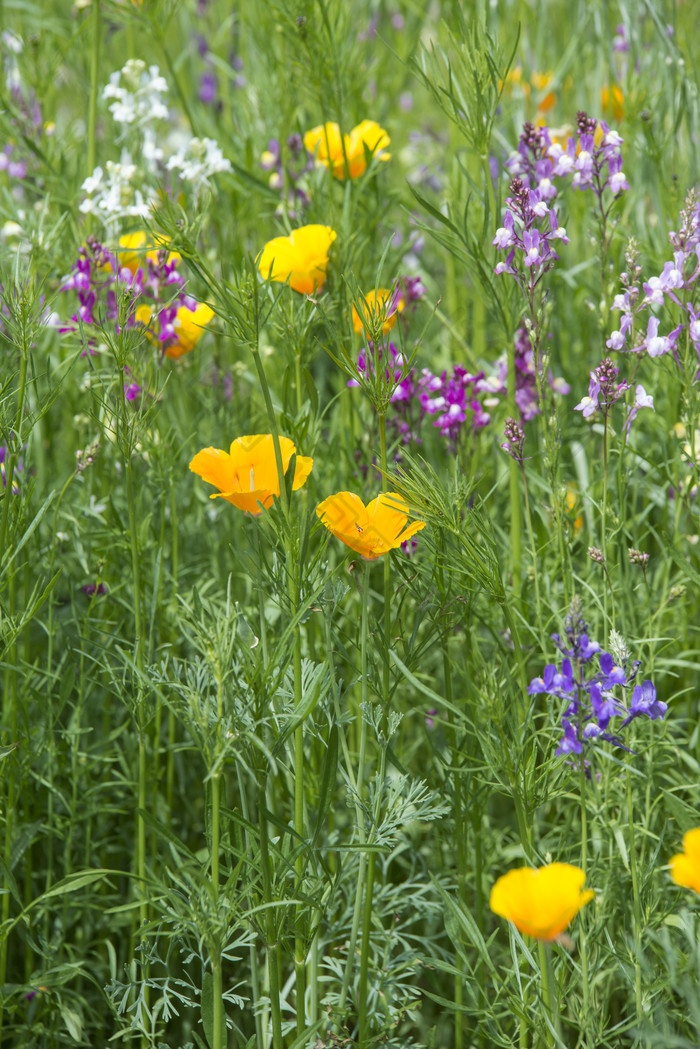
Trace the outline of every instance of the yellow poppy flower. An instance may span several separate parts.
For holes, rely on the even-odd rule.
[[[536,93],[539,94],[547,89],[554,79],[552,72],[540,73],[535,71],[531,76],[531,83]],[[539,117],[553,108],[556,102],[556,97],[553,91],[550,91],[542,98],[537,107],[537,116]]]
[[[370,334],[373,328],[377,327],[378,323],[383,317],[382,331],[385,336],[395,324],[398,314],[404,307],[403,300],[396,289],[389,289],[379,288],[375,294],[374,289],[369,291],[364,297],[365,301],[360,303],[362,318],[354,306],[352,306],[352,321],[354,331],[358,334]]]
[[[691,889],[700,894],[700,826],[687,832],[683,837],[683,852],[672,856],[670,863],[670,871],[672,879],[676,884]]]
[[[304,145],[308,151],[315,154],[317,162],[329,169],[336,178],[344,180],[348,172],[351,179],[363,174],[367,166],[367,153],[371,154],[384,162],[390,159],[390,154],[385,152],[391,141],[386,131],[374,121],[364,120],[347,134],[342,136],[338,124],[331,122],[315,127],[304,134]]]
[[[154,241],[150,241],[146,231],[137,231],[120,237],[116,254],[119,262],[120,267],[125,267],[135,274],[139,267],[145,267],[145,259],[150,259],[156,264],[159,252],[167,248],[170,239],[166,237],[156,236]],[[180,253],[170,252],[167,259],[168,264],[177,263],[181,261]],[[149,250],[145,250],[148,246]]]
[[[254,516],[259,516],[263,508],[269,508],[280,493],[279,479],[272,434],[237,437],[232,443],[228,452],[210,447],[199,452],[189,464],[191,470],[220,490],[209,498],[223,498],[238,508]],[[292,490],[298,490],[306,481],[312,469],[314,459],[297,455]],[[290,438],[279,436],[283,467],[285,472],[296,449]]]
[[[573,523],[574,531],[575,535],[579,535],[583,527],[583,517],[582,513],[575,514],[576,509],[579,504],[579,496],[576,487],[571,484],[567,484],[566,488],[565,503],[567,510],[567,515],[569,519],[574,518]]]
[[[513,922],[520,932],[547,941],[553,940],[563,932],[578,912],[594,895],[593,890],[584,890],[585,872],[572,864],[553,863],[538,869],[525,867],[511,870],[497,880],[491,891],[490,906],[493,912]]]
[[[614,84],[611,86],[605,85],[601,90],[601,106],[603,111],[606,116],[611,116],[618,123],[622,121],[624,114],[624,97],[621,89],[618,85]]]
[[[197,303],[195,309],[191,310],[184,306],[179,307],[173,324],[178,341],[164,349],[165,356],[176,359],[192,351],[202,334],[205,326],[214,318],[214,311],[205,303]],[[151,342],[155,343],[159,342],[159,322],[151,323],[153,314],[150,305],[140,305],[135,312],[135,320],[146,326],[146,335]]]
[[[381,494],[366,506],[358,496],[350,492],[338,492],[318,505],[316,511],[323,524],[338,538],[353,550],[369,560],[374,560],[408,540],[425,526],[425,522],[415,521],[407,525],[408,505],[401,495],[393,493]]]
[[[289,281],[290,285],[295,291],[309,295],[321,288],[326,278],[329,250],[336,237],[335,231],[328,226],[318,225],[307,225],[293,230],[290,235],[274,238],[265,245],[258,259],[258,268],[263,278],[281,282]]]

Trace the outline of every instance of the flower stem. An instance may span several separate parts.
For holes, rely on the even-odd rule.
[[[608,415],[606,410],[604,417],[603,448],[603,486],[601,532],[601,550],[603,557],[603,564],[607,573],[607,507],[608,485]],[[607,588],[604,588],[604,627],[606,638],[609,632],[608,611],[608,597]]]
[[[369,593],[369,565],[365,565],[363,580],[361,630],[361,697],[360,720],[360,740],[358,760],[358,770],[356,784],[359,841],[361,846],[366,844],[366,825],[363,805],[364,797],[364,781],[366,744],[367,740],[368,668],[368,615]],[[339,1003],[339,1013],[342,1015],[346,1003],[355,956],[355,952],[362,910],[367,860],[367,852],[361,852],[359,863],[353,918],[343,981]]]
[[[580,924],[579,939],[578,943],[581,961],[582,983],[582,1011],[581,1024],[583,1031],[585,1044],[588,1044],[588,1034],[590,1027],[590,1008],[589,985],[587,941],[584,920]],[[587,848],[588,842],[585,765],[581,754],[580,760],[579,777],[581,832],[581,867],[583,871],[587,872]]]
[[[272,899],[268,842],[268,829],[264,794],[262,791],[259,802],[260,808],[260,851],[264,902],[268,905],[266,911],[266,933],[270,1007],[272,1020],[272,1041],[273,1049],[283,1049],[281,1017],[280,988],[278,964],[278,946],[276,940],[275,919],[274,910],[271,905]]]
[[[92,7],[93,27],[90,74],[90,87],[88,121],[87,163],[86,178],[93,174],[96,164],[96,138],[97,102],[100,49],[101,21],[100,0],[93,0]],[[92,217],[88,214],[87,219],[88,228],[92,221]]]
[[[511,558],[513,573],[513,588],[518,600],[520,594],[522,578],[521,545],[521,525],[519,483],[518,476],[518,464],[511,458],[509,473],[510,512],[511,518],[510,526]],[[507,352],[507,396],[508,414],[513,418],[517,418],[518,412],[515,398],[516,384],[515,342],[512,338],[508,341]]]
[[[147,769],[145,737],[146,714],[143,687],[144,658],[141,601],[141,583],[136,506],[135,502],[132,458],[130,446],[126,443],[122,449],[126,479],[130,542],[134,596],[134,659],[137,677],[136,686],[136,705],[135,709],[138,737],[138,810],[136,823],[135,866],[139,897],[139,930],[144,929],[148,919],[148,907],[146,897],[146,828],[143,813],[147,807]],[[119,426],[128,429],[130,422],[126,404],[125,389],[126,377],[123,363],[119,369],[118,381],[121,406]],[[145,1005],[149,1005],[149,991],[144,972],[144,986],[143,990]],[[142,1044],[145,1045],[145,1035],[142,1035]]]
[[[383,620],[385,653],[382,682],[382,714],[381,721],[382,747],[375,803],[375,826],[378,821],[384,783],[386,763],[386,748],[388,744],[388,729],[390,674],[390,662],[389,655],[391,624],[391,566],[388,556],[385,554],[383,568],[384,593],[383,598]],[[362,936],[360,966],[359,1009],[359,1048],[364,1049],[366,1042],[369,1016],[367,1006],[368,988],[367,984],[370,932],[372,919],[374,882],[376,867],[376,852],[371,852],[368,861]],[[380,449],[380,458],[382,478],[382,492],[387,493],[387,453],[385,413],[379,411]],[[363,616],[367,612],[363,606]]]
[[[627,768],[626,773],[626,784],[628,819],[630,840],[630,867],[632,884],[633,904],[635,923],[635,956],[634,960],[635,972],[635,1002],[637,1025],[643,1021],[640,956],[642,920],[639,890],[633,805],[631,773]]]

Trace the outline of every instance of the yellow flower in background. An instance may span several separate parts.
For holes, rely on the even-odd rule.
[[[258,268],[263,278],[281,282],[289,281],[290,285],[295,291],[309,295],[320,289],[325,281],[329,250],[336,237],[335,231],[328,226],[320,225],[307,225],[293,230],[290,235],[274,238],[265,245],[258,259]]]
[[[149,259],[157,264],[159,252],[167,248],[170,241],[167,237],[157,236],[152,240],[145,231],[137,231],[120,237],[116,254],[120,267],[125,267],[135,274],[138,268],[145,266],[145,259]],[[178,263],[182,260],[178,252],[170,252],[167,259],[168,264]]]
[[[567,484],[566,489],[565,504],[567,508],[569,519],[574,518],[573,523],[575,536],[579,534],[583,527],[583,514],[580,512],[574,516],[579,500],[579,495],[575,485]]]
[[[531,76],[530,80],[532,87],[537,94],[540,94],[548,88],[553,81],[554,77],[552,72],[542,73],[534,72]],[[553,91],[550,91],[542,98],[537,107],[537,117],[541,116],[553,108],[556,102],[556,97]]]
[[[685,833],[683,837],[683,852],[672,856],[670,863],[670,871],[673,881],[680,886],[692,889],[700,895],[700,826]]]
[[[553,863],[538,869],[525,867],[511,870],[497,880],[491,891],[490,906],[493,912],[513,922],[520,932],[545,941],[551,941],[563,932],[578,912],[594,895],[593,890],[584,890],[585,872],[576,866],[560,863]]]
[[[388,289],[380,288],[375,292],[374,288],[368,292],[360,303],[361,317],[353,304],[352,309],[352,321],[354,331],[358,334],[370,334],[378,325],[383,318],[382,331],[385,336],[396,323],[397,315],[404,309],[404,302],[399,293],[398,289]]]
[[[209,498],[223,498],[238,508],[254,516],[259,516],[264,508],[269,508],[280,493],[279,479],[272,434],[240,436],[232,442],[229,453],[212,447],[201,450],[191,461],[189,466],[192,471],[220,490]],[[297,455],[292,490],[298,490],[306,481],[313,467],[313,458]],[[285,472],[296,449],[290,438],[279,436],[283,467]]]
[[[613,84],[612,86],[606,85],[601,89],[601,106],[605,116],[611,116],[618,123],[622,121],[624,114],[624,97],[619,85]]]
[[[165,356],[175,360],[191,351],[202,336],[205,326],[214,318],[214,311],[205,303],[197,303],[193,311],[184,305],[178,308],[173,324],[177,342],[169,345],[164,351]],[[143,324],[146,328],[146,335],[151,342],[158,343],[160,335],[160,328],[157,317],[153,321],[153,311],[149,305],[140,305],[135,312],[135,320]]]
[[[425,526],[425,522],[417,521],[408,524],[408,505],[401,495],[393,493],[380,494],[366,506],[358,496],[350,492],[340,492],[329,497],[317,506],[316,512],[325,527],[350,548],[369,560],[374,560],[408,540]]]
[[[510,69],[504,81],[499,81],[499,86],[503,91],[506,97],[512,96],[514,87],[519,90],[525,100],[527,110],[531,112],[531,99],[533,93],[538,95],[547,90],[554,80],[554,74],[550,71],[544,73],[533,72],[528,80],[524,79],[522,66],[516,66]],[[548,91],[538,104],[535,117],[536,123],[541,123],[545,114],[555,107],[556,101],[555,91]]]
[[[336,178],[345,180],[348,170],[350,178],[356,178],[363,174],[367,166],[367,153],[385,162],[390,159],[390,154],[384,152],[391,142],[387,132],[374,121],[364,120],[349,133],[342,136],[338,124],[331,122],[313,128],[304,135],[304,145],[308,151],[315,154],[317,162],[329,169]]]

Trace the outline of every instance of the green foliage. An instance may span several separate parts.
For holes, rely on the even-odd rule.
[[[550,1046],[696,1046],[700,1037],[700,937],[695,894],[672,883],[667,867],[687,831],[700,824],[698,707],[698,354],[686,329],[673,355],[615,354],[629,388],[606,420],[574,412],[617,324],[621,272],[638,264],[645,282],[673,255],[667,238],[698,179],[698,40],[692,3],[504,0],[467,5],[451,0],[279,0],[0,2],[0,474],[0,1049],[118,1044],[191,1049]],[[569,134],[580,109],[620,129],[629,188],[606,207],[567,188],[554,201],[570,242],[529,299],[493,267],[509,179],[504,167],[526,119]],[[560,658],[553,640],[574,606],[604,650],[627,652],[670,709],[664,720],[635,719],[620,746],[601,740],[587,750],[590,766],[557,751],[568,695],[529,694],[527,684]],[[163,357],[155,324],[133,323],[140,279],[116,253],[118,236],[140,230],[178,254],[188,294],[215,312],[189,353]],[[488,909],[490,887],[509,868],[553,861],[582,865],[595,896],[558,942],[537,945]],[[187,467],[200,448],[227,449],[238,435],[289,436],[296,448],[285,470],[279,444],[264,481],[276,498],[259,516],[242,513]],[[315,507],[331,494],[350,491],[368,505],[382,490],[400,494],[423,529],[403,548],[366,562],[320,522]],[[313,223],[335,230],[324,284],[305,296],[257,269],[264,244]],[[366,119],[388,132],[390,160],[364,152],[365,171],[337,180],[302,149],[304,132],[331,121],[347,133]],[[167,112],[120,124],[102,90],[130,58],[158,67],[167,84]],[[506,417],[518,415],[513,344],[520,337],[541,365],[520,464],[502,449]],[[469,372],[464,426],[453,443],[441,432],[428,380],[404,402],[406,376],[453,374]],[[227,163],[204,179],[178,175],[177,153],[194,138],[211,140]],[[83,310],[68,277],[94,237],[112,252],[91,266],[95,303]],[[95,166],[109,179],[118,164],[126,185],[102,212],[81,210]],[[381,287],[403,295],[399,317],[369,309],[369,345],[353,330],[352,315]],[[695,283],[656,310],[664,334],[700,307]],[[640,382],[655,402],[624,428]],[[420,276],[426,296],[414,304],[401,278]],[[301,456],[315,460],[304,486],[293,487]],[[572,387],[567,397],[549,387],[548,371]],[[178,287],[163,282],[160,303],[175,303]],[[647,313],[636,319],[635,341],[644,339]]]

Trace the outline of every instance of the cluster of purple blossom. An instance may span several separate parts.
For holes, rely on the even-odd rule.
[[[679,232],[669,232],[669,239],[673,252],[673,258],[665,262],[661,273],[640,284],[641,271],[636,250],[633,244],[626,256],[627,269],[620,276],[623,291],[614,298],[613,308],[622,312],[618,329],[612,332],[606,344],[610,350],[638,353],[646,352],[650,357],[659,357],[671,352],[679,364],[676,346],[680,335],[686,325],[691,341],[700,359],[700,314],[689,300],[689,289],[700,280],[700,208],[695,191],[691,190],[681,211]],[[680,321],[667,335],[659,333],[660,321],[653,309],[665,305],[670,308],[680,310]],[[650,310],[644,338],[639,331],[639,316],[646,310]]]
[[[507,260],[497,263],[495,274],[508,273],[515,278],[524,294],[535,287],[541,277],[559,257],[553,249],[553,241],[569,242],[565,229],[559,225],[557,213],[551,203],[558,195],[557,180],[571,177],[572,188],[579,190],[592,189],[603,212],[603,195],[606,188],[615,197],[630,187],[622,169],[621,145],[624,140],[602,120],[599,129],[597,121],[581,111],[577,115],[577,136],[568,137],[565,147],[550,135],[549,128],[526,122],[516,150],[505,163],[511,178],[503,226],[498,229],[492,243],[497,249],[508,251]]]
[[[547,199],[540,188],[532,189],[517,175],[512,178],[510,185],[510,196],[506,198],[507,209],[504,219],[504,225],[497,230],[493,245],[499,249],[509,251],[506,260],[497,264],[494,271],[497,275],[504,273],[512,275],[526,296],[528,286],[533,288],[559,257],[552,247],[552,242],[558,239],[565,244],[569,242],[565,229],[559,226],[556,211],[548,206]]]
[[[582,412],[583,418],[588,418],[597,413],[601,414],[606,422],[616,402],[622,399],[631,387],[625,380],[618,381],[619,371],[610,358],[605,358],[597,367],[590,372],[589,391],[573,409]],[[654,410],[653,396],[647,394],[643,384],[637,384],[633,404],[627,406],[627,417],[623,428],[628,438],[631,425],[641,408],[648,407]]]
[[[128,254],[129,265],[125,265],[126,251],[111,251],[94,238],[89,237],[86,246],[80,248],[76,262],[61,286],[62,291],[75,290],[80,307],[70,320],[83,325],[100,325],[109,320],[115,321],[118,334],[123,321],[126,328],[134,328],[138,322],[147,322],[159,342],[162,353],[179,341],[175,323],[179,309],[195,310],[198,302],[185,293],[185,281],[178,271],[179,257],[165,248],[152,251],[145,256],[136,257],[132,250]],[[89,352],[94,352],[95,339],[88,339]],[[75,331],[76,327],[64,327],[61,331]]]
[[[13,84],[10,90],[12,105],[10,124],[12,128],[12,139],[0,149],[0,172],[4,172],[12,180],[22,180],[26,178],[30,167],[30,159],[36,155],[30,149],[21,150],[24,143],[38,144],[43,136],[50,137],[55,132],[53,123],[44,123],[41,106],[33,94],[25,95],[19,84]]]
[[[391,341],[386,347],[378,346],[376,354],[372,344],[359,352],[357,364],[358,372],[367,379],[373,374],[375,357],[381,363],[386,353],[389,359],[384,378],[392,390],[390,402],[395,412],[387,417],[387,424],[398,436],[402,445],[421,442],[421,428],[426,415],[434,417],[433,424],[447,441],[451,452],[455,451],[465,423],[470,419],[472,431],[476,431],[487,425],[491,419],[479,397],[488,388],[484,372],[472,374],[458,364],[450,371],[444,371],[438,376],[424,368],[419,375],[414,367],[407,367],[405,358]],[[358,380],[350,379],[347,386],[360,386]]]
[[[580,190],[591,189],[600,202],[606,188],[615,196],[630,188],[622,169],[621,146],[624,139],[604,121],[598,122],[580,110],[576,120],[577,136],[568,136],[565,147],[552,135],[547,127],[526,122],[516,150],[505,163],[512,177],[519,177],[526,187],[534,192],[533,205],[544,205],[558,195],[556,179],[572,177],[572,188]],[[541,207],[541,218],[546,211]]]
[[[638,717],[645,716],[652,720],[662,719],[667,711],[667,704],[656,698],[656,688],[650,680],[635,683],[640,661],[630,661],[629,653],[621,637],[611,632],[611,652],[601,650],[600,643],[590,640],[578,599],[574,600],[565,621],[565,636],[551,635],[557,647],[565,657],[559,670],[556,664],[547,664],[541,677],[532,679],[528,688],[529,695],[545,694],[563,699],[567,703],[561,722],[563,733],[556,751],[557,755],[582,755],[585,745],[606,741],[627,750],[618,734]],[[597,669],[589,675],[585,668],[597,658]],[[616,719],[622,719],[616,726],[611,723]]]
[[[204,67],[201,73],[198,92],[199,100],[206,105],[212,105],[217,112],[221,112],[223,104],[219,96],[219,79],[215,62],[215,57],[209,47],[209,43],[205,35],[199,34],[196,38],[196,45],[198,53],[203,61]],[[244,88],[248,82],[242,71],[244,62],[235,50],[229,54],[229,66],[235,75],[231,75],[229,80],[231,88]]]
[[[507,357],[504,353],[498,360],[496,373],[488,377],[483,370],[472,374],[460,364],[435,376],[427,367],[418,374],[416,368],[407,368],[405,358],[391,341],[385,349],[390,358],[384,376],[392,389],[391,402],[394,412],[386,421],[399,437],[401,444],[420,443],[423,421],[429,416],[446,441],[450,452],[455,453],[463,431],[475,433],[487,426],[491,418],[488,409],[495,407],[507,392]],[[525,327],[517,330],[515,342],[516,403],[525,422],[540,412],[533,353]],[[357,370],[366,377],[372,373],[375,355],[372,346],[359,352]],[[563,380],[548,373],[549,384],[556,393],[567,394],[571,387]],[[384,349],[379,346],[377,360],[382,361]],[[350,379],[348,386],[359,386],[358,380]],[[407,283],[420,278],[404,278],[404,289]]]
[[[268,143],[268,149],[261,155],[260,165],[263,170],[270,172],[269,181],[271,188],[279,191],[282,201],[286,203],[290,219],[299,219],[310,202],[304,179],[314,168],[314,156],[306,150],[301,135],[294,133],[287,138],[284,159],[280,141],[272,138]]]
[[[518,327],[515,336],[515,402],[524,423],[539,415],[540,410],[535,361],[531,343],[525,325]],[[493,394],[505,396],[507,392],[508,371],[507,354],[503,353],[496,362],[497,371],[488,381]],[[554,376],[550,368],[547,372],[547,382],[555,394],[567,395],[572,387],[562,378]]]

